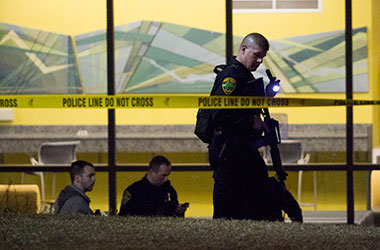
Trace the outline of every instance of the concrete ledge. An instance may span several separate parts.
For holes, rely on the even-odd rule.
[[[311,152],[346,152],[346,124],[289,124],[288,127],[288,136],[289,138],[302,141],[304,145],[304,151]],[[365,151],[371,154],[372,148],[372,124],[354,124],[354,151]]]
[[[0,153],[36,153],[41,143],[51,141],[80,140],[81,144],[77,147],[77,152],[107,152],[107,126],[98,126],[100,125],[88,126],[81,125],[79,126],[0,126],[0,133],[2,136],[0,140]],[[116,146],[118,152],[207,152],[207,145],[201,142],[194,134],[194,125],[123,125],[116,127]],[[345,124],[324,124],[320,125],[308,124],[284,124],[281,129],[282,137],[285,139],[301,140],[304,144],[304,151],[309,152],[346,152],[345,143],[346,139],[345,128]],[[369,158],[372,150],[372,124],[354,124],[354,150],[361,152],[368,152]]]
[[[7,211],[27,213],[36,214],[40,212],[41,205],[40,194],[38,185],[0,185],[0,211]]]

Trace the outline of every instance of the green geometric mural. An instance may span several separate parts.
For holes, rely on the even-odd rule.
[[[117,93],[208,93],[215,76],[213,69],[216,64],[221,64],[225,62],[224,53],[224,48],[217,43],[218,39],[225,39],[223,34],[166,23],[142,21],[115,27],[115,45],[116,77],[115,85]],[[87,93],[104,93],[106,89],[106,35],[103,30],[99,32],[81,35],[75,37],[79,63],[84,87]],[[218,44],[216,50],[208,49]]]
[[[289,93],[310,92],[308,93],[328,92],[345,92],[345,40],[344,31],[336,31],[275,40],[271,40],[271,50],[265,59],[265,63],[281,81],[281,86],[285,93]],[[368,92],[368,66],[367,37],[366,28],[353,29],[352,35],[353,45],[353,84],[354,92]]]
[[[214,66],[225,62],[225,34],[162,22],[140,21],[115,27],[115,87],[117,93],[209,93],[215,78],[213,71]],[[21,27],[8,24],[0,24],[0,94],[68,94],[81,93],[88,94],[107,93],[106,31],[102,30],[79,35],[74,37]],[[266,80],[265,69],[270,68],[273,74],[281,80],[282,92],[291,93],[345,92],[344,31],[336,31],[270,41],[271,48],[261,67],[254,73],[256,77],[262,77]],[[353,30],[354,92],[368,92],[368,73],[366,28]],[[234,37],[235,47],[239,46],[242,37]]]
[[[82,93],[82,88],[79,77],[78,70],[71,37],[64,35],[16,26],[8,24],[0,23],[0,94],[73,94]]]

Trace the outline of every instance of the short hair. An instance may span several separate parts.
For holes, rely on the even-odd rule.
[[[251,33],[247,35],[246,35],[242,41],[240,47],[240,49],[242,45],[245,45],[249,47],[253,44],[255,44],[267,51],[269,50],[269,41],[262,35],[258,33]]]
[[[78,160],[71,163],[70,174],[71,182],[74,183],[75,176],[78,175],[82,174],[84,172],[84,168],[87,166],[94,168],[94,165],[91,163],[86,161],[80,160]]]
[[[165,165],[170,166],[171,164],[171,163],[166,157],[159,155],[160,156],[155,156],[150,162],[148,167],[148,171],[153,170],[154,172],[158,172],[158,169],[159,171],[161,165]]]

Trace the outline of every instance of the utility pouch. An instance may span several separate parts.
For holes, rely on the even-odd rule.
[[[207,109],[199,109],[197,115],[196,124],[194,132],[204,143],[210,143],[213,135],[214,127],[212,123],[212,117],[211,110]]]

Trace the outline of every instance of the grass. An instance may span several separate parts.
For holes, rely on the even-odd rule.
[[[249,221],[169,218],[153,218],[123,217],[79,216],[73,217],[45,215],[28,215],[5,213],[0,215],[0,249],[107,249],[111,250],[118,249],[266,249],[274,249],[278,250],[285,249],[349,249],[380,249],[380,228],[353,225],[309,224],[270,222],[261,222]]]

